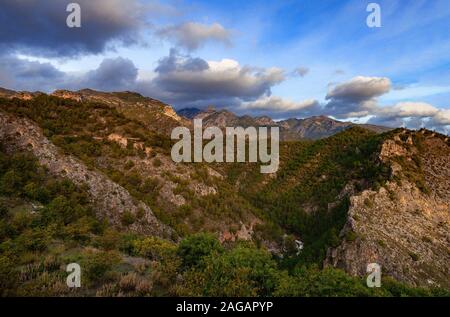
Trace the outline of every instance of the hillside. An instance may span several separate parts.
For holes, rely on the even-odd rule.
[[[438,286],[448,288],[448,270],[445,264],[449,262],[448,241],[450,206],[450,186],[448,174],[450,170],[450,145],[448,137],[425,130],[417,132],[402,129],[379,135],[358,127],[352,127],[332,137],[314,142],[287,142],[281,149],[281,166],[276,177],[263,177],[254,170],[237,166],[228,170],[230,180],[236,183],[245,196],[282,227],[287,229],[304,243],[304,249],[297,259],[288,261],[313,263],[324,261],[324,265],[340,268],[355,276],[365,276],[367,263],[380,263],[385,273],[409,284],[419,286]]]
[[[62,98],[42,95],[32,100],[13,99],[3,104],[3,108],[16,114],[25,115],[43,128],[43,134],[65,153],[75,157],[82,161],[88,168],[96,170],[127,190],[133,198],[143,202],[153,210],[166,224],[172,226],[179,235],[204,229],[219,231],[223,234],[239,231],[242,226],[250,227],[257,220],[251,206],[245,206],[246,202],[230,191],[226,182],[221,181],[222,176],[207,166],[195,164],[175,164],[170,157],[171,140],[158,128],[147,129],[154,121],[142,121],[135,118],[128,109],[123,111],[123,104],[115,103],[117,96],[113,93],[110,101],[108,94],[100,95],[108,101],[99,103],[97,92],[94,100],[85,99],[81,102],[75,101],[73,95]],[[173,122],[173,117],[158,117],[155,124],[169,127]],[[133,107],[139,107],[137,113],[143,113],[150,106],[140,103],[140,99]],[[84,172],[77,170],[73,178],[84,177]],[[239,209],[239,213],[233,213],[232,209]],[[29,139],[30,135],[24,135],[25,140]]]
[[[62,90],[58,90],[52,93],[53,96],[78,101],[98,102],[112,107],[126,118],[140,122],[147,129],[170,136],[171,129],[179,125],[189,126],[189,121],[177,115],[173,108],[163,102],[150,98],[144,97],[136,92],[120,92],[106,93],[89,89],[84,89],[76,92]]]
[[[384,272],[413,285],[450,287],[449,270],[446,264],[450,262],[449,243],[450,207],[450,144],[447,137],[424,130],[417,132],[400,130],[383,142],[379,158],[391,167],[391,179],[382,188],[366,190],[351,197],[346,224],[340,234],[343,239],[340,245],[330,250],[325,263],[342,268],[354,275],[364,274],[366,263],[376,262],[382,265]]]
[[[267,296],[271,295],[302,296],[384,296],[445,294],[448,256],[449,188],[449,142],[447,137],[424,130],[417,132],[405,130],[377,133],[363,127],[349,126],[325,117],[306,119],[309,133],[319,136],[324,131],[336,131],[332,137],[318,139],[282,142],[280,146],[280,168],[276,174],[260,174],[258,164],[241,163],[223,164],[175,164],[170,157],[171,141],[168,136],[171,127],[182,125],[190,127],[191,121],[178,116],[167,104],[131,92],[111,93],[83,90],[78,92],[60,91],[51,94],[3,91],[0,100],[0,124],[1,153],[0,197],[2,218],[0,222],[0,281],[3,295],[68,295],[63,283],[64,263],[80,260],[88,269],[87,287],[72,295],[140,296]],[[209,124],[273,125],[271,118],[239,117],[229,112],[210,108],[201,114]],[[383,289],[368,289],[364,284],[366,261],[379,261],[386,273]],[[294,240],[300,240],[305,248],[298,253]],[[34,236],[38,244],[26,243]]]

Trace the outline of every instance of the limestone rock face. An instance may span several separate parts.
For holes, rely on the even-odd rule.
[[[435,135],[425,135],[419,143],[416,139],[418,132],[403,132],[404,137],[386,140],[381,148],[379,159],[391,164],[392,173],[396,176],[397,181],[389,181],[377,191],[367,190],[351,197],[347,222],[340,234],[342,242],[338,247],[329,249],[325,264],[343,269],[353,275],[365,276],[368,263],[377,263],[381,265],[383,273],[413,285],[450,287],[450,247],[450,148],[443,138]],[[414,172],[423,175],[427,190],[419,189],[417,184],[412,182],[407,176]],[[415,170],[406,170],[399,162],[407,162],[411,164],[419,158],[421,163]]]
[[[5,144],[9,150],[13,151],[18,149],[31,151],[36,157],[41,165],[46,166],[51,174],[68,178],[76,184],[81,185],[87,185],[92,201],[96,207],[97,215],[102,218],[107,218],[110,223],[117,226],[121,226],[121,221],[123,213],[130,212],[135,215],[143,212],[143,216],[130,226],[129,229],[140,233],[166,237],[170,235],[172,230],[158,221],[149,207],[145,204],[133,198],[125,188],[112,181],[100,172],[90,169],[77,159],[72,156],[61,154],[57,147],[52,144],[43,134],[40,128],[33,122],[27,119],[20,118],[0,112],[0,138],[7,141]]]

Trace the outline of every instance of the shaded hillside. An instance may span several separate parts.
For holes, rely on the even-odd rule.
[[[377,160],[377,155],[383,136],[358,127],[354,127],[329,138],[317,141],[286,142],[281,144],[280,153],[280,168],[276,175],[266,176],[259,174],[257,169],[250,169],[236,164],[228,169],[229,181],[239,186],[239,190],[255,205],[260,208],[274,221],[295,235],[304,242],[305,248],[298,261],[317,262],[324,258],[328,246],[339,243],[338,234],[346,220],[349,197],[354,193],[364,189],[382,185],[388,177],[388,167]]]
[[[413,285],[448,287],[448,240],[450,209],[449,185],[450,160],[449,138],[426,130],[417,131],[397,130],[384,134],[377,134],[358,127],[352,127],[332,137],[318,141],[286,142],[281,145],[281,167],[275,176],[260,175],[255,167],[235,165],[227,169],[229,181],[237,187],[239,191],[273,220],[304,243],[304,249],[300,256],[285,260],[291,265],[308,262],[316,262],[326,258],[325,264],[343,269],[352,275],[365,276],[367,263],[379,263],[386,274]],[[266,226],[258,228],[264,232],[277,232]]]
[[[62,175],[79,186],[85,186],[90,196],[90,201],[94,206],[98,218],[106,220],[110,223],[119,227],[123,227],[123,218],[128,217],[136,220],[126,226],[132,231],[166,237],[171,237],[171,229],[163,225],[157,220],[149,207],[141,202],[134,199],[126,189],[115,183],[100,173],[88,168],[83,162],[76,159],[70,155],[61,154],[55,146],[42,134],[42,130],[33,122],[29,120],[13,116],[0,112],[0,139],[9,141],[3,146],[11,152],[24,151],[29,150],[37,159],[41,165],[46,167],[51,175],[58,177]]]
[[[119,109],[115,109],[107,96],[108,103],[87,100],[76,101],[72,98],[41,95],[31,100],[14,99],[2,101],[0,108],[16,116],[24,116],[36,122],[43,130],[44,135],[64,153],[77,158],[90,169],[94,170],[107,177],[116,184],[126,189],[133,198],[151,208],[160,221],[172,227],[179,236],[202,230],[218,232],[223,239],[234,239],[236,235],[249,240],[254,224],[260,221],[256,215],[258,211],[236,193],[228,183],[222,180],[223,176],[204,164],[175,164],[170,157],[171,140],[166,136],[146,127],[151,123],[129,118]],[[76,169],[73,178],[78,179],[86,178],[82,169]],[[23,135],[23,144],[27,144],[27,135]],[[134,105],[145,110],[148,105]],[[105,195],[117,195],[113,191]]]

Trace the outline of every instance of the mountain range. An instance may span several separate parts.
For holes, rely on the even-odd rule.
[[[427,130],[390,129],[382,127],[341,122],[324,116],[276,121],[266,117],[238,116],[227,110],[205,109],[184,109],[177,112],[164,102],[132,92],[103,92],[86,89],[78,91],[58,90],[51,94],[0,89],[0,279],[2,295],[103,296],[412,296],[444,294],[450,289],[448,265],[450,254],[448,250],[450,218],[450,142],[447,136]],[[201,118],[204,126],[278,126],[282,132],[279,170],[273,174],[260,174],[259,163],[175,163],[171,158],[171,130],[178,126],[192,127],[192,118]],[[69,291],[62,276],[66,263],[78,262],[83,267],[86,287]],[[383,267],[383,289],[368,289],[364,283],[368,263],[377,263]]]
[[[196,119],[202,119],[204,127],[215,126],[223,128],[227,126],[240,126],[244,127],[253,126],[276,126],[280,127],[280,132],[282,140],[290,140],[309,139],[314,140],[328,137],[351,127],[358,126],[379,133],[391,130],[390,128],[375,125],[363,124],[357,124],[350,122],[343,122],[324,116],[316,116],[302,119],[292,118],[284,120],[274,121],[269,116],[252,117],[248,115],[239,116],[227,110],[223,109],[217,110],[213,107],[209,107],[203,111],[197,108],[186,108],[176,111],[179,115],[191,120]]]

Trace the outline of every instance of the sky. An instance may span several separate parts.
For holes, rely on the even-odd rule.
[[[184,0],[1,0],[0,5],[0,87],[17,90],[52,92],[57,89],[75,90],[89,88],[106,91],[132,90],[173,105],[177,109],[192,107],[203,108],[209,105],[230,110],[239,114],[268,115],[275,119],[302,118],[314,115],[327,115],[340,120],[416,128],[425,127],[448,133],[450,126],[450,6],[449,0],[321,0],[251,0],[243,1],[227,0],[192,1]],[[73,2],[79,3],[81,27],[68,27],[66,21],[68,16],[67,5]],[[381,27],[369,27],[367,6],[373,1],[380,7]]]

